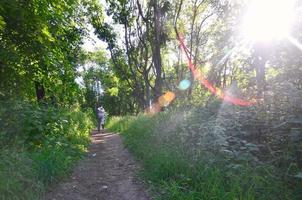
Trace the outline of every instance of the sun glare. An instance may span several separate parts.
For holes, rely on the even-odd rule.
[[[264,41],[276,39],[282,39],[288,35],[294,18],[293,14],[294,0],[251,0],[248,10],[243,20],[242,30],[241,30],[245,38],[251,41]]]

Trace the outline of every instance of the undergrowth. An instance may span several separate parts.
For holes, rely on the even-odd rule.
[[[91,121],[92,111],[81,112],[78,107],[70,108],[58,108],[47,105],[38,105],[22,102],[5,103],[1,101],[0,117],[0,200],[29,200],[40,199],[46,187],[50,184],[67,175],[72,167],[81,157],[84,153],[89,142],[89,133],[93,125]]]
[[[126,145],[138,160],[142,161],[144,168],[142,172],[143,177],[155,187],[157,199],[170,200],[254,200],[274,200],[278,199],[287,200],[301,199],[301,193],[299,187],[301,187],[301,182],[290,182],[288,178],[276,167],[271,164],[254,164],[249,160],[232,160],[225,154],[220,151],[223,145],[217,145],[216,142],[222,139],[218,137],[208,141],[207,138],[210,133],[203,136],[204,132],[215,132],[216,135],[222,134],[223,127],[216,127],[214,131],[212,126],[217,126],[217,110],[212,111],[204,109],[176,109],[151,116],[142,114],[135,117],[134,116],[116,117],[110,119],[107,126],[110,130],[121,133]],[[199,142],[199,138],[203,138]],[[215,121],[216,124],[211,123]]]

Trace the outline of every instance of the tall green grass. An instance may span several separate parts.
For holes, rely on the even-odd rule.
[[[44,192],[47,186],[59,180],[68,174],[75,163],[86,152],[86,148],[89,143],[89,133],[93,126],[91,119],[92,111],[81,112],[77,107],[73,108],[57,108],[50,106],[35,105],[23,102],[9,103],[9,106],[1,107],[0,112],[0,200],[29,200],[40,199]]]
[[[206,150],[198,149],[194,149],[189,140],[183,140],[183,135],[187,130],[182,128],[191,125],[191,132],[193,132],[194,126],[193,122],[185,119],[190,111],[170,111],[165,113],[160,113],[153,116],[144,115],[120,117],[111,118],[107,126],[112,131],[119,132],[123,136],[124,142],[137,159],[142,161],[144,168],[142,172],[143,177],[151,183],[155,188],[157,199],[170,200],[258,200],[273,200],[280,199],[284,200],[301,199],[301,194],[295,192],[293,188],[297,189],[300,185],[290,185],[282,177],[274,166],[253,166],[249,162],[233,163],[226,157],[222,156],[215,152],[211,154]],[[203,115],[206,119],[212,114],[204,112]],[[203,121],[201,117],[194,121]],[[229,167],[231,163],[233,167]]]

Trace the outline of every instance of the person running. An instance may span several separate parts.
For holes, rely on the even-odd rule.
[[[103,107],[101,106],[97,108],[98,125],[98,131],[99,133],[101,128],[104,129],[105,117],[105,111]]]

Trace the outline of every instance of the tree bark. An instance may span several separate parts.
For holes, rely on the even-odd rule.
[[[39,83],[41,82],[35,81],[35,88],[37,100],[39,102],[43,101],[45,97],[45,90],[43,84]]]
[[[267,53],[268,46],[265,44],[256,44],[254,47],[254,65],[256,73],[256,78],[257,94],[257,98],[263,98],[263,94],[266,88],[266,84],[265,75],[266,77],[265,69],[265,65],[268,59],[268,51]]]
[[[153,62],[155,69],[156,74],[154,91],[155,95],[154,93],[156,99],[162,95],[162,82],[163,84],[162,77],[162,63],[161,58],[160,39],[161,31],[160,12],[158,2],[157,0],[153,0],[153,4],[154,18],[153,17],[154,23],[154,34],[153,53]]]

